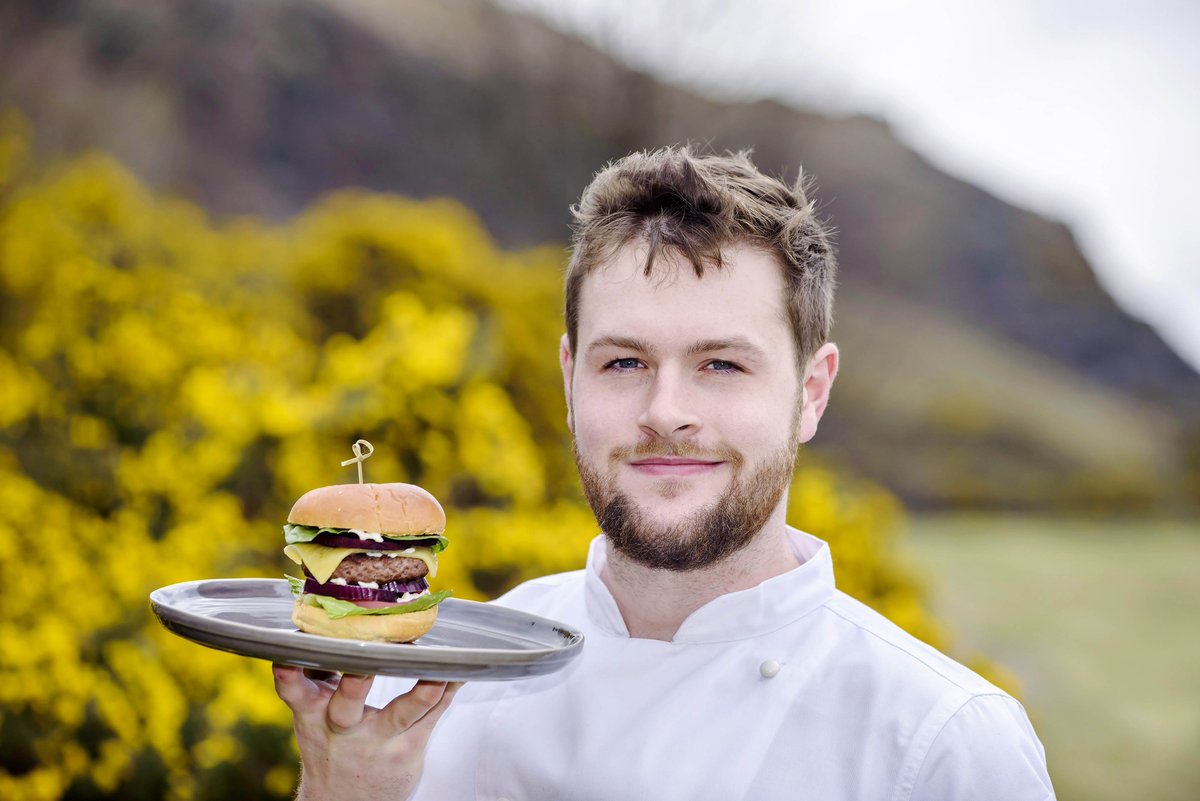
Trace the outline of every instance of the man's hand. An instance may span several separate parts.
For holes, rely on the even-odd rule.
[[[420,681],[411,691],[396,698],[379,710],[364,704],[374,677],[330,674],[324,678],[308,675],[300,668],[276,664],[273,668],[276,692],[293,713],[295,731],[302,758],[302,773],[298,801],[327,801],[370,798],[374,801],[406,800],[416,787],[423,763],[425,748],[433,728],[462,684]]]

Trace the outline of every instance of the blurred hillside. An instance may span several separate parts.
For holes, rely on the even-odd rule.
[[[477,211],[492,236],[505,246],[566,242],[567,207],[600,164],[634,149],[691,140],[721,149],[751,146],[764,169],[793,176],[800,164],[818,180],[818,193],[837,228],[843,268],[836,336],[844,351],[843,377],[815,448],[831,459],[882,481],[914,505],[1095,506],[1167,506],[1200,497],[1200,378],[1147,327],[1124,314],[1102,290],[1065,227],[1012,207],[927,165],[871,119],[828,119],[770,103],[718,102],[659,83],[532,19],[474,0],[423,3],[412,0],[165,0],[151,4],[126,0],[10,0],[0,11],[0,104],[19,107],[33,123],[42,154],[67,154],[94,147],[110,152],[156,188],[186,195],[216,214],[288,218],[327,190],[354,185],[420,197],[451,196]]]

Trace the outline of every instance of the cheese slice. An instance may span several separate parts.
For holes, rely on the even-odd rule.
[[[419,559],[427,565],[429,577],[435,577],[437,572],[437,558],[431,548],[423,546],[413,546],[402,550],[380,551],[367,548],[338,548],[310,543],[294,543],[286,546],[283,552],[293,561],[306,567],[315,579],[321,583],[326,583],[344,559],[353,554],[373,552],[389,554],[380,558],[404,557]]]

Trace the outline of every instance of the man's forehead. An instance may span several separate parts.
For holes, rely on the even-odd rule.
[[[626,243],[617,249],[607,258],[597,263],[588,276],[611,282],[619,282],[639,278],[658,284],[669,283],[682,274],[696,276],[696,266],[688,256],[677,248],[668,246],[653,251],[647,242],[640,238]],[[702,259],[701,264],[705,277],[722,272],[720,266],[712,259]]]
[[[579,335],[584,348],[597,339],[625,336],[647,340],[668,336],[675,343],[751,341],[761,348],[769,338],[791,334],[784,304],[783,274],[773,256],[752,248],[728,248],[723,266],[710,265],[700,277],[686,258],[675,256],[670,264],[655,262],[652,274],[645,275],[646,246],[627,246],[591,271],[581,286],[579,312]]]
[[[678,345],[687,357],[719,352],[734,352],[749,358],[761,359],[767,356],[766,350],[753,338],[740,333],[736,333],[726,336],[708,336],[699,339],[685,340]],[[632,336],[619,333],[599,333],[596,337],[588,341],[585,346],[586,352],[600,351],[611,349],[654,355],[658,355],[664,348],[664,343],[657,339]]]
[[[652,252],[647,242],[636,240],[617,248],[609,257],[598,262],[581,280],[581,295],[589,285],[605,284],[614,287],[637,285],[653,288],[670,287],[681,282],[689,284],[700,282],[725,283],[740,283],[746,281],[748,271],[762,272],[766,281],[782,290],[783,271],[775,256],[764,249],[745,243],[734,243],[723,248],[720,253],[721,263],[706,259],[700,261],[700,271],[691,259],[677,248],[669,247]]]

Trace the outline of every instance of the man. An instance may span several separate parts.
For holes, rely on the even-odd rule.
[[[1042,749],[1018,702],[835,589],[829,549],[823,542],[786,526],[784,514],[796,449],[816,433],[838,366],[838,350],[828,341],[835,267],[828,236],[804,191],[763,176],[745,156],[702,156],[670,149],[626,157],[600,172],[582,196],[566,286],[566,328],[560,351],[570,428],[583,487],[603,532],[591,546],[586,570],[535,580],[515,589],[498,602],[573,624],[587,637],[582,656],[555,675],[508,683],[473,683],[462,688],[422,682],[410,691],[397,680],[344,677],[336,690],[291,668],[276,668],[277,691],[293,710],[303,764],[301,799],[736,799],[1045,801],[1053,796]]]

